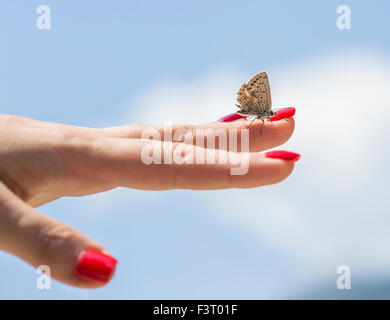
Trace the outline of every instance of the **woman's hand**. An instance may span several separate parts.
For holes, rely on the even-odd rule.
[[[214,132],[225,133],[229,144],[229,130],[237,129],[237,143],[240,151],[242,129],[249,129],[249,153],[220,150],[214,154],[214,147],[193,146],[190,153],[182,146],[189,147],[188,139],[183,142],[160,142],[144,139],[146,133],[164,134],[164,128],[135,125],[97,129],[85,128],[39,121],[0,114],[0,248],[23,259],[34,266],[46,265],[50,267],[52,277],[70,285],[89,288],[98,287],[108,282],[114,273],[116,262],[102,246],[72,228],[38,213],[33,208],[64,196],[83,196],[112,189],[119,186],[146,190],[246,188],[276,183],[284,179],[290,174],[299,155],[287,152],[256,153],[283,144],[293,134],[295,108],[279,110],[271,121],[266,121],[260,135],[261,121],[256,121],[251,125],[239,116],[228,116],[217,122],[199,126],[173,126],[173,135],[180,133],[187,138],[200,129],[209,129],[207,133]],[[217,155],[215,163],[195,164],[187,163],[179,164],[174,161],[170,164],[164,164],[164,155],[171,147],[174,152],[182,149],[187,160],[194,154],[203,154],[207,160]],[[242,175],[231,175],[231,164],[220,161],[225,156],[229,159],[234,156],[249,161],[249,171]],[[147,164],[142,160],[150,154],[144,151],[151,146],[153,150],[162,150],[162,164]],[[289,121],[277,121],[287,117]]]

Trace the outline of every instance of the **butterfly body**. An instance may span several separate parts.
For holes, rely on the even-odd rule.
[[[274,115],[274,113],[271,108],[272,104],[271,98],[270,89],[268,78],[266,72],[260,72],[250,79],[249,83],[244,83],[239,90],[237,94],[237,100],[239,104],[236,105],[241,109],[237,113],[243,116],[252,116],[258,119],[263,119],[268,118]]]
[[[259,109],[255,107],[256,108],[250,108],[243,110],[238,111],[237,113],[243,116],[253,116],[257,118],[257,119],[261,119],[268,118],[274,115],[275,113],[271,110],[265,110]],[[236,106],[240,107],[239,105]]]

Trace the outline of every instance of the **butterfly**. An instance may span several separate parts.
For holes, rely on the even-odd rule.
[[[268,79],[266,72],[260,72],[251,78],[248,83],[244,83],[239,90],[237,94],[237,100],[239,104],[235,104],[240,109],[237,113],[243,116],[250,116],[255,117],[251,123],[252,124],[254,120],[261,119],[264,125],[264,119],[268,119],[275,114],[271,109],[272,103],[271,98],[270,87]]]

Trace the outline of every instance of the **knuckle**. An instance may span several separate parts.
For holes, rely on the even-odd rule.
[[[38,228],[35,233],[33,240],[33,245],[39,252],[39,257],[42,261],[41,265],[42,264],[51,265],[55,265],[59,254],[64,255],[64,251],[68,242],[71,241],[74,235],[74,231],[69,227],[63,224],[59,224],[55,226],[51,225],[42,228]]]
[[[81,128],[65,125],[61,127],[59,135],[60,137],[60,147],[66,150],[87,150],[91,147],[98,137],[97,135],[92,134],[87,130],[83,130],[86,128]]]

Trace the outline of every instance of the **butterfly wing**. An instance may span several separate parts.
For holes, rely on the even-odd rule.
[[[240,109],[239,114],[248,115],[252,114],[255,115],[262,115],[271,112],[272,101],[271,100],[270,87],[268,79],[266,72],[260,72],[250,79],[250,80],[247,84],[243,84],[238,92],[237,100],[239,104]]]

